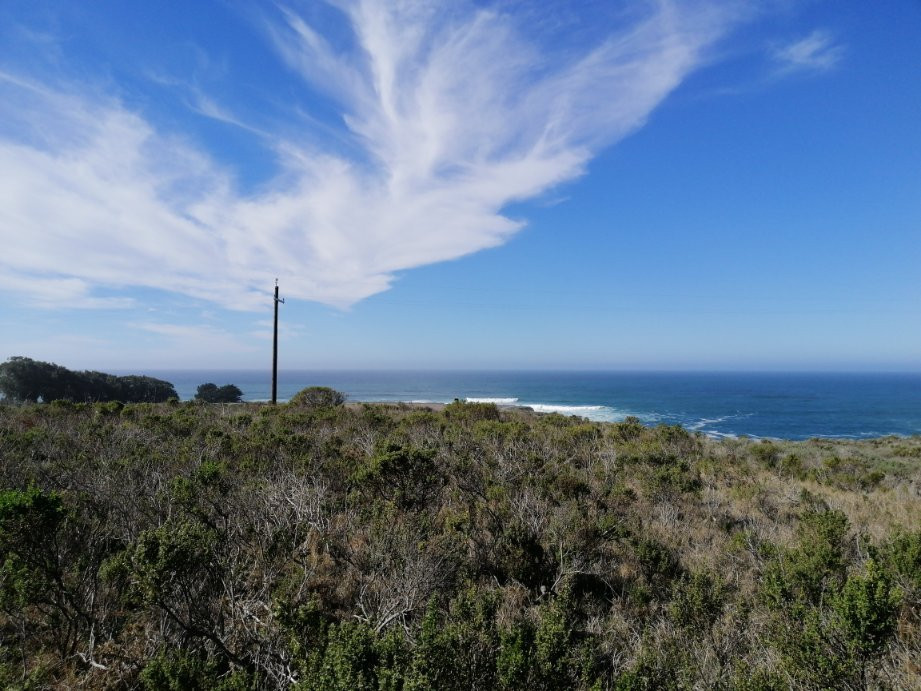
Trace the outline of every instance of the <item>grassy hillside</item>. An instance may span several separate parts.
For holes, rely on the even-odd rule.
[[[615,425],[458,402],[436,412],[409,406],[327,405],[313,396],[288,405],[65,404],[0,408],[0,685],[31,688],[329,688],[353,689],[496,688],[921,688],[921,438],[767,443],[742,439],[715,442],[674,427],[646,428],[633,419]]]

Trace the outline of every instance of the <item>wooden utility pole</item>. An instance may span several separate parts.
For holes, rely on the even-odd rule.
[[[274,298],[274,319],[273,342],[272,386],[271,401],[273,405],[277,403],[277,370],[278,348],[278,307],[279,303],[284,303],[284,299],[279,299],[279,290],[278,281],[277,277],[275,281]]]

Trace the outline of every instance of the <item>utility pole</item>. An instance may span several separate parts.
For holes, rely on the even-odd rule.
[[[284,299],[279,299],[279,291],[278,280],[276,277],[274,292],[274,321],[273,344],[272,384],[271,403],[274,405],[277,401],[277,370],[278,348],[278,307],[279,303],[284,303]]]

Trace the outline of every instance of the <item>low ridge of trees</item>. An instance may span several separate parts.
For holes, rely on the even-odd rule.
[[[921,437],[860,441],[759,442],[745,439],[711,440],[673,426],[645,427],[635,419],[613,424],[458,402],[439,410],[400,405],[332,405],[339,397],[306,395],[285,405],[55,403],[0,407],[0,688],[265,689],[772,689],[921,688]]]
[[[15,402],[50,402],[54,400],[63,400],[75,402],[96,402],[119,401],[125,403],[160,403],[178,397],[173,385],[166,381],[151,377],[134,375],[118,376],[96,371],[73,371],[56,364],[34,360],[26,357],[15,356],[0,365],[0,391],[6,399]]]
[[[213,383],[205,383],[198,386],[194,399],[208,403],[237,403],[241,402],[242,392],[236,385],[229,384],[219,387]]]

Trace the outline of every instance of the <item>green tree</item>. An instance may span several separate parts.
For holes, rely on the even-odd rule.
[[[36,402],[40,400],[47,402],[58,399],[68,399],[73,400],[79,396],[80,386],[76,374],[65,368],[51,363],[36,361],[26,357],[14,356],[0,366],[0,390],[8,400],[20,402]]]
[[[0,365],[0,390],[7,399],[19,402],[49,402],[54,400],[97,401],[145,402],[150,403],[162,402],[178,397],[172,383],[146,376],[119,376],[93,371],[76,372],[55,364],[17,356]]]
[[[236,385],[229,384],[219,387],[211,382],[199,385],[194,399],[210,403],[237,403],[241,402],[242,392]]]

